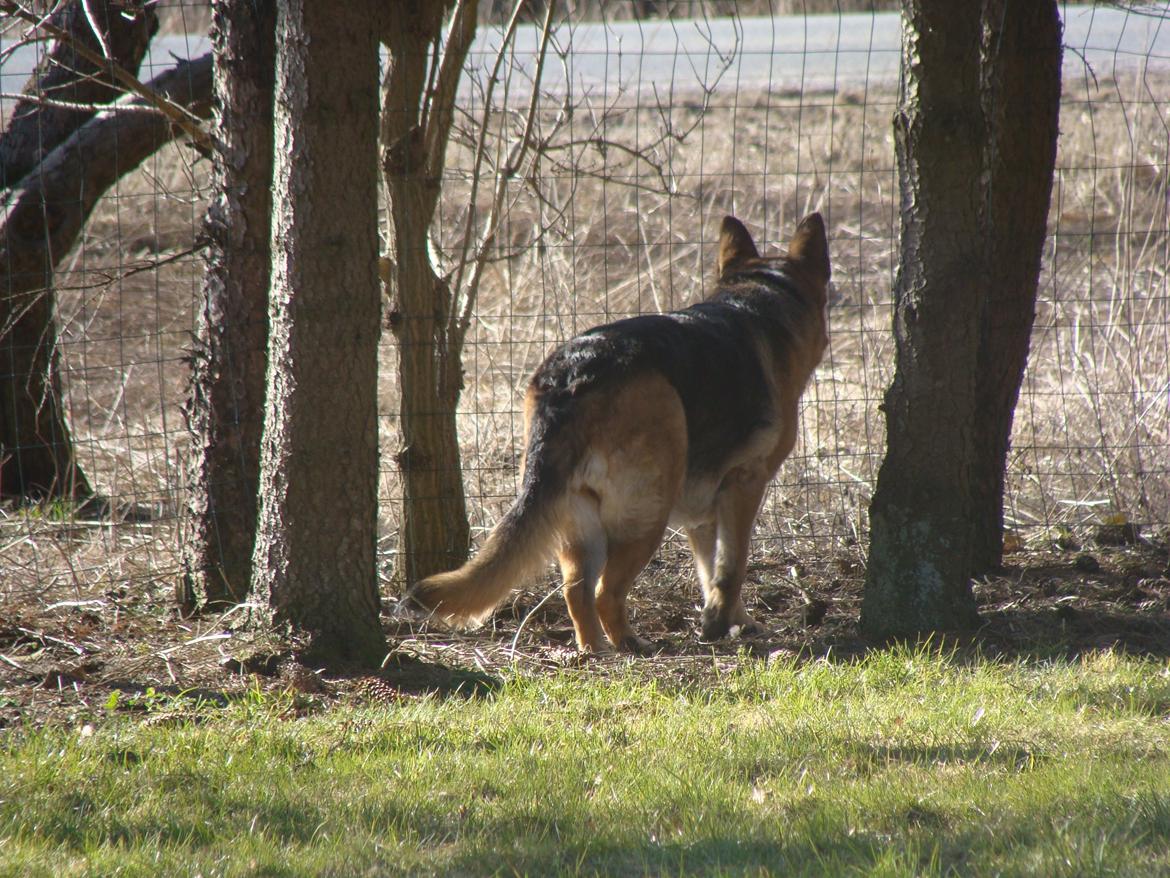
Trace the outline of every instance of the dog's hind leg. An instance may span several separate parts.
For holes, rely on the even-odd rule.
[[[599,519],[596,499],[579,495],[573,499],[572,531],[563,535],[564,541],[557,554],[563,579],[563,593],[574,628],[578,647],[584,652],[603,653],[611,651],[605,638],[598,614],[596,595],[597,583],[606,564],[607,550],[605,534]]]
[[[701,632],[704,640],[711,641],[725,637],[733,626],[739,626],[743,634],[761,633],[764,629],[748,615],[742,601],[742,585],[745,577],[752,527],[767,485],[767,480],[748,473],[732,475],[721,489],[716,501],[715,546],[711,574],[705,590],[705,604],[701,616]]]
[[[686,528],[686,534],[691,548],[695,566],[701,589],[705,600],[708,595],[715,568],[716,530],[714,522],[702,525]]]
[[[584,652],[603,653],[610,652],[598,615],[595,592],[596,586],[604,561],[604,552],[600,558],[593,547],[576,544],[564,546],[558,556],[563,579],[563,592],[575,632],[577,645]]]
[[[637,575],[647,564],[659,545],[665,528],[664,524],[643,538],[617,543],[611,542],[608,550],[606,563],[598,590],[597,605],[602,624],[610,640],[618,650],[642,654],[653,652],[653,644],[635,633],[629,624],[627,602],[627,597]]]

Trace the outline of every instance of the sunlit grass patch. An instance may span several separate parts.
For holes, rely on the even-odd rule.
[[[1153,874],[1170,869],[1170,671],[1164,663],[1103,654],[1070,663],[968,661],[926,650],[892,650],[855,662],[764,663],[746,658],[716,686],[671,688],[631,676],[608,679],[578,672],[544,680],[513,676],[497,694],[480,699],[421,700],[383,708],[339,709],[296,720],[282,701],[257,697],[227,708],[208,706],[200,724],[160,727],[114,718],[82,736],[76,729],[12,733],[0,754],[0,871],[11,874],[322,874],[891,874]]]

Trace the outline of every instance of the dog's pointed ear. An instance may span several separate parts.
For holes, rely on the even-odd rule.
[[[759,258],[759,253],[750,234],[742,223],[733,216],[726,216],[722,221],[717,268],[720,276],[729,268],[751,259]]]
[[[798,226],[788,247],[788,258],[803,267],[823,282],[827,282],[831,275],[827,236],[823,218],[819,212],[808,215]]]

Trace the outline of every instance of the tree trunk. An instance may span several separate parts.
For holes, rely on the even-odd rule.
[[[431,135],[443,108],[424,113],[430,47],[441,34],[444,13],[450,4],[415,0],[393,6],[391,22],[385,34],[390,56],[383,110],[383,167],[389,193],[395,257],[391,285],[395,295],[395,331],[399,346],[400,416],[403,444],[397,458],[403,481],[402,520],[399,553],[404,581],[409,585],[431,574],[458,567],[467,559],[470,542],[455,412],[463,382],[461,358],[450,351],[448,333],[452,291],[437,275],[429,257],[428,236],[437,205],[442,159],[428,154],[428,145],[446,134]],[[468,20],[474,25],[474,7]]]
[[[940,0],[912,0],[905,5],[904,82],[896,143],[902,193],[902,249],[895,308],[896,374],[886,398],[888,449],[871,506],[871,546],[861,625],[870,636],[910,635],[929,630],[969,627],[978,621],[969,579],[996,568],[1002,559],[1004,474],[1013,415],[1027,359],[1055,160],[1060,88],[1060,27],[1055,0],[985,0],[980,4],[954,4]]]
[[[25,98],[17,102],[0,143],[0,190],[14,186],[54,149],[94,115],[94,110],[44,104],[40,98],[76,105],[106,104],[119,98],[124,91],[115,85],[109,71],[79,54],[69,40],[58,40],[42,59],[24,89]],[[108,0],[90,0],[89,6],[103,32],[103,39],[115,64],[135,74],[159,25],[155,7],[145,8]],[[99,54],[103,52],[80,0],[73,0],[52,13],[49,22],[70,34],[75,42]]]
[[[56,366],[55,298],[52,288],[54,265],[73,247],[92,209],[111,185],[176,136],[176,131],[162,114],[141,111],[144,101],[125,99],[111,109],[98,114],[52,151],[34,172],[7,194],[0,222],[0,488],[0,493],[31,498],[59,497],[82,499],[91,495],[91,488],[77,467],[60,400],[60,381]],[[209,112],[212,61],[206,57],[191,63],[184,62],[149,83],[155,91],[205,117]],[[138,112],[118,112],[126,106],[140,108]]]
[[[179,602],[185,612],[237,604],[248,595],[255,538],[261,431],[263,424],[271,229],[272,134],[276,3],[272,0],[218,0],[213,4],[214,83],[216,111],[214,190],[216,194],[204,221],[207,269],[186,412],[192,443],[188,501],[189,534],[185,540]]]
[[[871,547],[861,617],[862,629],[871,636],[906,636],[929,630],[968,627],[978,620],[968,578],[972,567],[971,492],[977,410],[975,380],[985,299],[984,260],[981,225],[984,122],[980,107],[980,5],[939,0],[907,0],[903,14],[903,81],[894,130],[901,189],[901,257],[895,292],[896,371],[884,401],[888,444],[870,509]]]
[[[376,396],[380,298],[377,264],[377,159],[379,62],[376,21],[380,6],[375,0],[339,4],[281,0],[277,20],[271,301],[264,432],[261,453],[260,504],[253,577],[259,620],[292,636],[304,661],[377,667],[388,651],[380,623],[376,570],[378,431]]]
[[[56,345],[55,302],[49,288],[56,261],[69,251],[77,234],[68,230],[49,248],[37,219],[35,185],[28,191],[7,196],[11,211],[25,197],[24,219],[9,216],[4,220],[5,253],[15,246],[21,251],[18,265],[6,262],[0,270],[0,297],[0,496],[16,496],[36,500],[55,497],[83,501],[92,496],[92,488],[77,463],[63,407]],[[0,141],[0,192],[14,187],[49,154],[94,116],[96,111],[45,105],[40,98],[79,104],[105,104],[121,96],[107,72],[82,57],[68,40],[58,40],[43,58],[23,90],[27,97],[17,101]],[[90,4],[115,64],[136,72],[159,22],[153,8],[126,14],[103,1]],[[76,42],[100,52],[101,48],[79,0],[75,0],[52,14],[50,23],[70,34]],[[82,184],[77,179],[68,188],[75,193]]]
[[[974,540],[971,575],[982,576],[1002,565],[1004,477],[1014,412],[1027,361],[1056,159],[1061,82],[1061,26],[1056,0],[985,0],[984,107],[990,130],[987,170],[990,183],[986,215],[988,300],[976,373],[977,412],[972,480]]]

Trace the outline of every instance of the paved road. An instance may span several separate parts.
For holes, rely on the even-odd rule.
[[[558,33],[559,42],[566,45],[571,35],[572,55],[566,60],[568,76],[558,62],[547,71],[544,80],[549,90],[563,92],[568,81],[575,92],[614,93],[620,88],[689,90],[705,84],[727,92],[761,89],[800,90],[859,89],[897,85],[900,56],[900,16],[894,13],[789,17],[617,23],[608,27],[580,26],[570,35],[567,28]],[[1170,71],[1170,3],[1151,4],[1145,13],[1090,6],[1065,7],[1065,77],[1081,77],[1089,66],[1098,78],[1145,64]],[[518,36],[516,56],[520,69],[530,73],[538,35],[532,27]],[[493,34],[481,39],[476,45],[480,67],[490,65],[500,36]]]
[[[891,86],[897,83],[900,48],[900,19],[896,13],[762,18],[627,22],[607,26],[583,24],[557,31],[558,44],[574,48],[564,60],[553,58],[544,80],[549,91],[615,96],[622,90],[656,89],[660,95],[691,92],[705,84],[727,93],[769,87],[786,90],[860,89]],[[1144,65],[1170,72],[1170,2],[1159,2],[1137,12],[1090,6],[1065,7],[1065,78],[1085,76],[1089,67],[1098,78]],[[156,40],[142,73],[146,79],[171,65],[171,56],[194,57],[210,50],[205,37],[168,37]],[[20,91],[35,61],[34,47],[24,47],[0,64],[0,92],[11,94]],[[532,75],[538,33],[533,26],[521,29],[511,61],[522,74]],[[472,54],[473,68],[485,71],[494,60],[499,33],[480,35]],[[475,89],[465,77],[464,94],[472,97]]]

